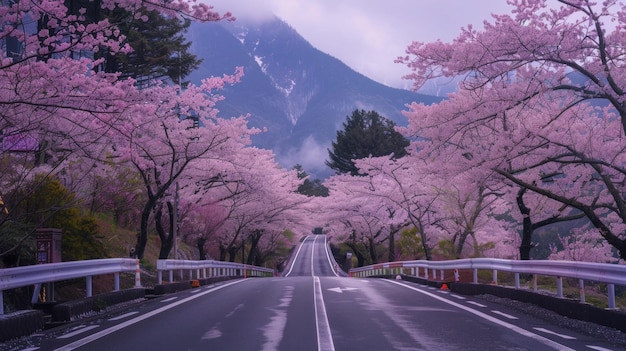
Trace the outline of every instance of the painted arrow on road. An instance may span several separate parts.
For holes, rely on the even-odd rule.
[[[327,290],[333,291],[339,293],[343,293],[345,291],[349,291],[358,290],[358,288],[353,288],[347,287],[349,288],[342,288],[339,287],[335,288],[331,288]]]

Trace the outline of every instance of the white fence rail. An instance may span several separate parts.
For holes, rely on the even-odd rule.
[[[478,283],[478,270],[492,270],[492,283],[498,284],[498,271],[514,273],[515,288],[520,288],[520,274],[532,274],[534,278],[534,289],[537,290],[536,276],[551,276],[556,278],[557,286],[557,296],[563,299],[563,278],[571,278],[578,279],[581,303],[585,301],[584,288],[584,281],[590,281],[603,283],[607,284],[608,298],[608,305],[610,309],[615,309],[615,285],[626,286],[626,265],[608,264],[584,262],[543,260],[512,260],[481,258],[444,261],[405,261],[385,263],[350,269],[350,277],[364,277],[403,273],[426,279],[430,277],[436,280],[439,272],[439,280],[444,280],[445,271],[454,271],[454,281],[459,279],[458,270],[473,270],[473,283]]]
[[[33,302],[37,302],[38,297],[41,286],[43,284],[72,279],[82,278],[86,278],[86,293],[87,297],[92,296],[92,277],[95,276],[109,274],[114,274],[114,291],[118,291],[120,287],[119,274],[123,272],[135,272],[135,286],[141,286],[139,268],[139,260],[134,259],[113,258],[107,259],[89,260],[44,264],[12,268],[0,269],[0,314],[4,314],[3,297],[3,291],[18,288],[26,286],[35,285],[35,291],[33,295]]]
[[[269,268],[253,266],[240,263],[229,262],[209,260],[201,260],[197,261],[189,260],[157,260],[158,283],[162,285],[163,275],[164,272],[169,275],[169,282],[174,282],[174,274],[177,270],[182,276],[187,271],[190,279],[199,279],[211,277],[226,276],[259,277],[270,277],[274,275],[274,270]]]

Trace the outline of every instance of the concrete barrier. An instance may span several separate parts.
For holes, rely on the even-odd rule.
[[[23,310],[7,314],[0,315],[0,342],[7,341],[28,335],[29,335],[44,328],[44,312],[37,310]]]
[[[51,310],[52,320],[56,322],[63,321],[69,321],[74,320],[78,317],[93,312],[98,312],[104,310],[109,307],[117,304],[143,298],[145,297],[146,292],[145,288],[134,288],[125,290],[110,292],[78,300],[59,303],[54,305]]]

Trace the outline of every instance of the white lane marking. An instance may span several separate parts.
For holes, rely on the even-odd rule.
[[[214,339],[218,338],[222,336],[222,332],[216,327],[213,328],[205,333],[201,338],[203,340],[207,340]]]
[[[327,242],[327,238],[328,237],[324,236],[324,246],[327,259],[333,273],[336,277],[339,277],[339,275],[337,271],[335,270],[335,266],[331,260],[328,248]]]
[[[577,338],[568,335],[560,334],[550,330],[544,328],[540,328],[535,327],[532,329],[534,329],[538,331],[553,335],[563,338],[563,339],[572,340],[576,339]]]
[[[232,316],[240,309],[244,307],[244,305],[243,304],[239,304],[239,305],[235,307],[233,311],[232,311],[226,315],[226,318],[228,318]]]
[[[506,328],[517,333],[528,337],[557,350],[566,351],[573,351],[575,350],[537,334],[496,318],[474,309],[428,292],[393,280],[385,280],[386,282],[398,285],[431,297],[466,311],[491,322]]]
[[[470,304],[483,308],[487,307],[486,305],[478,303],[478,302],[473,301],[469,301],[466,303]]]
[[[41,349],[38,347],[33,347],[31,348],[22,349],[19,351],[33,351]]]
[[[115,321],[123,319],[130,316],[138,313],[138,311],[134,311],[136,312],[131,312],[115,317],[108,319],[108,321]]]
[[[63,339],[70,338],[77,335],[81,334],[88,331],[99,327],[99,325],[93,325],[89,326],[86,326],[78,329],[74,331],[63,335],[58,337],[57,339]]]
[[[454,294],[450,294],[450,296],[451,296],[458,299],[462,300],[466,300],[466,298],[462,296]]]
[[[358,290],[358,288],[354,288],[350,287],[346,288],[337,287],[335,288],[326,289],[328,290],[339,293],[343,293],[343,291],[349,291]]]
[[[311,247],[311,273],[313,277],[315,277],[314,266],[314,262],[315,262],[314,258],[315,258],[314,254],[315,244],[318,237],[317,235],[314,237],[313,244]]]
[[[601,351],[614,351],[611,349],[609,349],[602,347],[591,345],[586,345],[586,347],[587,347],[594,350]]]
[[[368,283],[371,281],[363,279],[359,279],[360,282]]]
[[[519,318],[516,317],[502,312],[495,310],[490,311],[495,314],[497,314],[509,319],[515,320]]]
[[[176,302],[159,308],[136,317],[132,319],[98,332],[57,349],[54,351],[71,351],[112,333],[149,318],[170,309],[189,301],[193,300],[202,296],[223,288],[246,281],[248,279],[243,279],[237,280],[204,291],[199,294],[189,296]]]
[[[163,303],[172,301],[178,299],[178,297],[170,297],[170,298],[163,300],[159,301],[162,302],[163,302]]]
[[[306,237],[300,244],[292,261],[291,264],[289,271],[285,274],[285,277],[288,277],[291,273],[293,269],[294,265],[301,250],[305,241],[306,241]]]
[[[194,294],[198,292],[203,291],[198,289],[194,289],[190,291],[190,294]]]
[[[320,278],[316,276],[314,278],[314,297],[315,313],[318,347],[318,351],[333,351],[335,350],[331,332],[327,316],[321,288]]]

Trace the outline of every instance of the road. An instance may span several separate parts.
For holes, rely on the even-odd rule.
[[[416,350],[623,350],[597,339],[576,333],[489,302],[403,281],[375,279],[362,279],[339,277],[331,263],[324,235],[308,236],[299,246],[283,277],[242,279],[203,287],[155,299],[109,314],[66,325],[25,339],[11,348],[15,350],[199,350]]]

